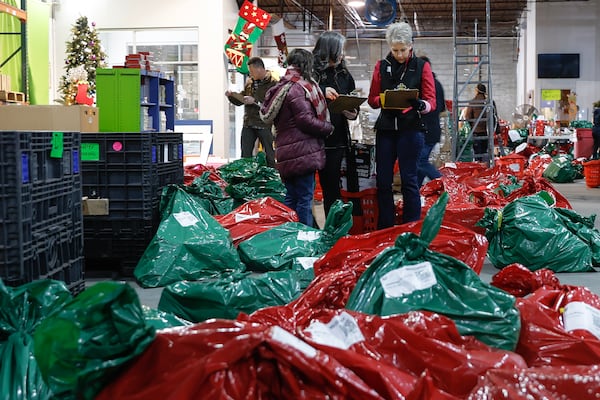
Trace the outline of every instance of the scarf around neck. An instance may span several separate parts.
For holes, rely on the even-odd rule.
[[[316,113],[317,117],[321,120],[329,120],[329,114],[326,101],[324,96],[317,84],[312,79],[309,81],[303,78],[296,67],[289,67],[281,80],[278,88],[272,96],[272,101],[262,108],[260,112],[261,119],[266,122],[274,120],[279,111],[290,88],[293,83],[299,84],[305,91],[306,97],[312,105]]]

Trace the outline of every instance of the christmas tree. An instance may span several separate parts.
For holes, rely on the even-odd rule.
[[[89,24],[87,17],[80,17],[71,29],[72,35],[72,40],[67,43],[65,65],[66,74],[61,77],[60,89],[64,104],[68,105],[77,104],[76,97],[78,97],[78,86],[81,95],[82,88],[85,94],[91,98],[95,95],[95,87],[96,69],[106,67],[106,55],[101,47],[97,32],[95,28],[95,23]],[[87,85],[87,90],[85,90],[85,85]]]

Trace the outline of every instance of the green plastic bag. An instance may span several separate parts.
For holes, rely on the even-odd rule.
[[[202,207],[198,207],[192,196],[180,187],[172,195],[168,208],[170,214],[164,217],[159,226],[157,232],[145,250],[134,270],[134,275],[142,287],[157,287],[184,280],[196,280],[209,277],[217,277],[224,273],[244,271],[244,267],[233,245],[229,232],[224,228]]]
[[[6,287],[0,279],[0,399],[13,400],[32,399],[48,399],[52,397],[52,392],[44,380],[39,369],[37,360],[34,356],[34,344],[32,335],[39,324],[48,316],[62,308],[64,304],[72,299],[71,293],[63,282],[51,280],[39,280],[13,288]]]
[[[261,272],[289,269],[295,257],[312,257],[324,255],[340,238],[348,233],[352,226],[352,202],[344,203],[340,200],[336,200],[330,210],[322,230],[317,229],[298,222],[289,222],[260,233],[238,244],[238,253],[248,269]]]
[[[234,200],[233,209],[251,200],[266,197],[271,197],[280,202],[284,202],[286,190],[277,170],[267,166],[265,152],[259,152],[255,158],[244,158],[233,161],[218,168],[220,175],[228,184],[226,191]]]
[[[285,305],[298,297],[313,279],[314,274],[312,269],[294,269],[296,270],[276,271],[257,274],[253,273],[235,274],[217,279],[192,282],[186,281],[175,283],[164,288],[158,306],[159,310],[165,311],[195,323],[204,321],[211,318],[234,319],[241,313],[249,314],[259,309],[270,306]]]
[[[192,325],[192,322],[188,321],[173,314],[169,312],[159,310],[148,307],[149,306],[142,305],[143,312],[145,321],[156,330],[168,329],[173,327],[186,326]]]
[[[169,215],[171,212],[170,206],[172,205],[171,198],[179,190],[183,190],[190,195],[190,201],[192,201],[212,215],[217,215],[226,214],[232,211],[234,202],[233,199],[226,194],[217,183],[209,179],[210,172],[205,172],[200,176],[195,178],[191,185],[186,185],[179,184],[175,185],[168,185],[163,188],[161,194],[160,212],[162,218]]]
[[[135,290],[127,284],[114,282],[100,282],[83,291],[58,311],[41,322],[34,334],[34,352],[44,379],[57,397],[75,399],[91,399],[132,359],[143,352],[154,338],[155,330],[145,322],[142,309]]]
[[[482,219],[476,225],[485,228],[485,235],[489,241],[488,256],[494,267],[501,268],[514,263],[519,263],[533,271],[545,268],[558,272],[585,272],[592,271],[593,260],[598,260],[598,233],[593,234],[593,222],[578,218],[573,220],[573,213],[550,207],[554,201],[547,192],[542,191],[534,195],[519,198],[508,204],[501,210],[486,208]],[[580,231],[584,238],[578,236]]]
[[[558,183],[566,183],[573,182],[576,177],[577,177],[578,173],[577,169],[573,167],[572,162],[572,157],[565,155],[561,155],[553,158],[552,162],[548,165],[542,174],[543,177],[553,182]]]
[[[473,336],[491,346],[507,350],[515,350],[520,330],[520,316],[513,296],[482,281],[476,273],[464,263],[449,256],[431,251],[428,247],[432,240],[438,233],[448,198],[447,193],[443,193],[439,200],[429,211],[424,221],[420,237],[412,233],[401,234],[397,239],[394,246],[383,251],[371,264],[359,279],[346,305],[348,309],[382,316],[407,313],[411,311],[424,310],[442,314],[452,319],[462,335]]]

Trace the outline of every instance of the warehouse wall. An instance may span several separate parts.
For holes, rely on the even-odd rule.
[[[228,131],[226,125],[228,109],[223,93],[226,89],[226,62],[223,52],[223,47],[228,35],[227,30],[234,27],[237,21],[238,6],[235,0],[212,1],[178,0],[171,2],[156,0],[101,1],[96,0],[60,0],[54,7],[54,42],[53,77],[55,91],[58,87],[58,81],[64,72],[63,68],[67,41],[71,39],[71,27],[80,16],[86,16],[90,22],[95,22],[97,28],[103,29],[120,28],[158,28],[191,27],[198,28],[200,47],[199,52],[202,58],[199,67],[199,92],[203,94],[199,105],[200,119],[209,119],[214,121],[214,152],[222,156],[229,147],[229,136],[222,133]]]
[[[572,88],[578,95],[578,103],[585,108],[600,97],[600,52],[596,50],[600,19],[600,1],[586,1],[556,2],[539,3],[531,0],[526,15],[529,19],[523,22],[519,37],[492,40],[492,91],[499,110],[500,117],[509,120],[515,106],[531,100],[538,107],[540,90],[550,88]],[[79,16],[85,15],[100,28],[198,27],[202,58],[200,65],[200,119],[212,119],[215,125],[214,154],[227,157],[230,149],[229,136],[230,129],[229,108],[223,92],[227,89],[226,61],[223,54],[223,46],[227,37],[227,29],[232,29],[237,21],[237,4],[235,0],[225,0],[221,2],[182,0],[167,3],[157,0],[100,1],[96,0],[62,0],[54,6],[53,79],[55,85],[62,74],[66,42],[70,37],[70,28]],[[582,56],[582,77],[578,80],[536,80],[536,52],[580,52]],[[415,48],[431,57],[434,71],[444,86],[447,98],[452,99],[453,83],[453,50],[451,38],[418,38],[415,43]],[[349,60],[356,80],[369,79],[375,62],[389,50],[383,40],[360,40],[358,46],[353,38],[348,39],[348,55],[355,58]],[[310,40],[289,43],[300,47],[311,46]],[[267,30],[264,35],[265,42],[270,44]]]
[[[600,0],[582,1],[536,3],[536,13],[535,17],[536,35],[535,49],[530,49],[527,60],[529,66],[533,71],[537,71],[537,53],[580,53],[580,60],[581,66],[579,79],[535,79],[534,105],[539,106],[540,94],[542,89],[572,89],[577,95],[577,104],[584,109],[588,109],[588,119],[591,121],[592,103],[600,99],[600,52],[598,48],[598,39],[600,35]]]

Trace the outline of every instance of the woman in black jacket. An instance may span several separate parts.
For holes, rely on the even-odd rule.
[[[600,159],[600,105],[600,101],[598,101],[594,103],[593,120],[593,125],[592,129],[593,141],[593,149],[590,159]]]
[[[326,31],[319,38],[313,50],[315,79],[318,83],[328,102],[336,99],[339,95],[348,94],[355,90],[355,81],[346,66],[344,59],[344,49],[346,38],[338,32]],[[331,206],[336,200],[341,198],[340,188],[341,168],[342,159],[349,149],[350,143],[350,137],[348,119],[355,120],[358,115],[358,110],[353,110],[340,113],[330,113],[331,121],[334,127],[334,131],[332,135],[325,139],[326,162],[325,167],[319,170],[319,179],[322,190],[324,211],[326,217]],[[356,178],[355,186],[353,191],[358,191],[358,183]]]

